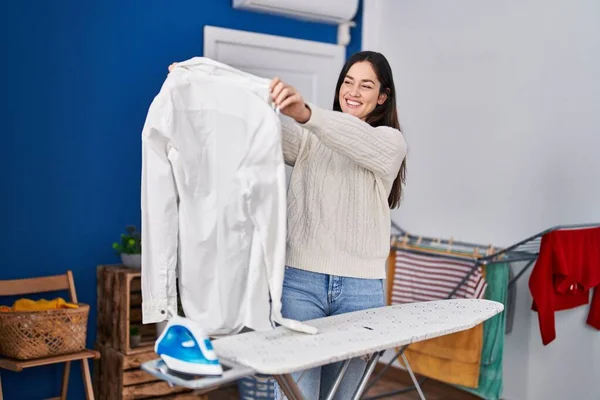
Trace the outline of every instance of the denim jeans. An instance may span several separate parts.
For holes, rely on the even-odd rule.
[[[335,276],[286,267],[283,286],[282,301],[282,313],[283,317],[302,321],[383,306],[384,302],[383,279],[366,279]],[[317,400],[325,398],[334,381],[341,364],[340,362],[291,374],[307,400]],[[334,400],[349,400],[358,386],[359,380],[365,370],[366,363],[361,357],[352,360],[336,393]],[[276,383],[275,388],[275,399],[285,399],[283,393]]]

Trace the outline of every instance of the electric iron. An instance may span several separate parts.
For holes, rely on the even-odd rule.
[[[195,322],[187,318],[176,316],[171,318],[161,334],[155,343],[154,350],[161,358],[169,369],[180,373],[194,375],[223,375],[223,369],[215,353],[210,340],[204,333],[203,329]]]

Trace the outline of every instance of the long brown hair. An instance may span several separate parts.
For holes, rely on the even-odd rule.
[[[371,63],[380,83],[380,94],[386,94],[388,99],[382,104],[378,104],[376,107],[366,119],[367,123],[374,127],[381,126],[387,126],[401,130],[396,107],[396,92],[391,68],[386,58],[381,53],[370,51],[363,51],[354,54],[348,59],[340,73],[336,87],[333,106],[333,110],[338,111],[342,111],[339,101],[339,94],[340,88],[349,70],[355,62],[367,61]],[[406,180],[406,157],[402,163],[397,176],[394,180],[388,200],[389,208],[397,208],[400,204],[403,192],[403,186]]]

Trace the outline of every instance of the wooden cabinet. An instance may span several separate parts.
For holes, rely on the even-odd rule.
[[[165,400],[170,399],[182,400],[186,399],[207,400],[207,395],[194,395],[191,390],[180,387],[173,387],[140,369],[142,363],[159,357],[152,351],[157,335],[155,324],[142,325],[141,296],[141,274],[140,270],[114,265],[100,265],[97,270],[97,327],[96,348],[101,354],[101,359],[97,361],[94,370],[94,377],[97,400],[143,399],[148,398]],[[137,327],[142,337],[139,346],[132,346],[130,335],[130,327]]]
[[[125,354],[132,354],[142,352],[152,348],[157,337],[155,324],[142,324],[141,272],[137,269],[123,267],[116,265],[99,266],[97,270],[98,311],[97,322],[97,343],[101,345],[107,345]],[[133,327],[137,328],[141,334],[142,338],[139,346],[135,347],[131,346],[130,329]]]

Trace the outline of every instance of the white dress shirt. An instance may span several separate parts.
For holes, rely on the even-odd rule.
[[[281,317],[281,299],[285,262],[286,232],[286,190],[280,119],[271,106],[268,80],[248,74],[207,58],[197,57],[178,64],[168,76],[149,108],[142,135],[142,273],[143,323],[161,322],[177,314],[177,277],[180,298],[185,316],[199,322],[210,336],[226,335],[238,332],[245,326],[255,330],[271,330],[277,323],[297,331],[316,333],[316,327]]]

